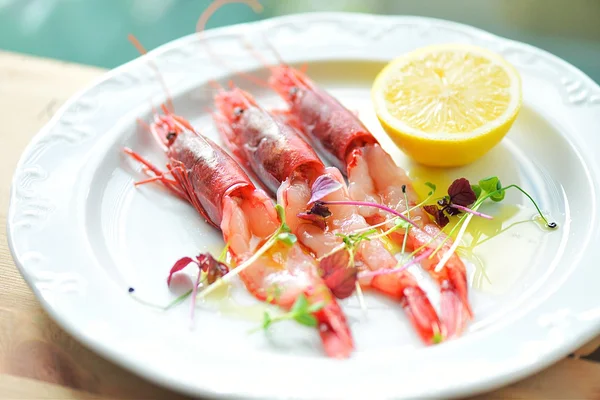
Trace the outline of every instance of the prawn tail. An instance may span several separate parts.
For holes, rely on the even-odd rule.
[[[449,279],[442,282],[441,287],[441,317],[449,338],[455,336],[461,335],[469,321],[473,318],[473,313],[468,300],[466,276],[459,271],[453,270],[449,270]]]
[[[341,308],[335,299],[331,298],[327,305],[315,314],[318,324],[317,328],[323,344],[324,350],[328,356],[335,358],[348,358],[355,347],[353,338],[345,316]]]
[[[425,292],[417,286],[409,287],[404,290],[404,295],[402,302],[403,307],[412,325],[423,342],[428,345],[440,343],[444,339],[445,333],[441,323],[435,310],[431,304]]]

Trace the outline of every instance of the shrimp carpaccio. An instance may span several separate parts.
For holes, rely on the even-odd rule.
[[[326,195],[322,200],[350,200],[350,196],[342,175],[336,167],[326,168],[313,149],[299,134],[292,124],[285,124],[282,119],[259,106],[250,94],[236,87],[226,90],[221,88],[214,99],[218,112],[214,114],[215,123],[232,153],[260,179],[266,188],[277,195],[279,203],[285,207],[287,223],[303,245],[317,258],[322,258],[343,247],[342,236],[361,230],[369,230],[370,226],[355,206],[331,207],[331,217],[327,219],[326,225],[322,226],[298,217],[306,209],[311,197],[311,189],[316,180],[325,176],[339,183],[340,189]],[[399,301],[420,337],[426,343],[434,343],[442,331],[438,317],[425,294],[408,272],[403,271],[394,274],[380,275],[360,282]],[[356,250],[356,264],[359,268],[369,270],[391,269],[397,265],[397,261],[378,238],[360,242]]]
[[[129,148],[125,152],[142,164],[150,179],[138,183],[159,181],[173,193],[191,203],[208,222],[221,230],[229,251],[237,265],[249,260],[277,229],[279,225],[278,216],[272,201],[264,191],[257,189],[238,164],[214,142],[195,131],[186,120],[165,110],[165,114],[156,117],[150,129],[169,158],[168,171],[163,173]],[[332,357],[348,357],[354,349],[354,343],[344,314],[337,301],[318,274],[316,261],[297,244],[289,245],[277,242],[270,249],[239,274],[244,284],[251,294],[259,300],[272,302],[286,310],[291,308],[299,295],[304,294],[311,305],[322,301],[326,306],[313,313],[318,322],[318,330],[326,353]],[[273,298],[268,295],[276,289],[281,294]]]
[[[394,163],[393,159],[383,149],[359,118],[323,89],[319,87],[303,73],[286,65],[271,67],[270,85],[288,105],[285,115],[289,123],[299,128],[308,140],[347,175],[349,184],[349,195],[355,201],[379,203],[402,213],[419,202],[405,171]],[[450,246],[445,246],[431,258],[424,258],[420,263],[441,286],[441,318],[449,336],[459,335],[473,316],[468,299],[466,274],[464,262],[454,253],[443,267],[441,273],[433,270]],[[421,253],[437,246],[438,241],[444,240],[445,236],[421,208],[410,211],[417,227],[409,229],[408,250],[420,249]],[[378,209],[362,206],[358,209],[370,224],[384,223],[389,215]],[[403,231],[396,231],[391,237],[399,243],[403,242]],[[403,194],[407,194],[408,205]]]

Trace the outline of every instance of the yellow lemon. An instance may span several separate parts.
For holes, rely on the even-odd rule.
[[[440,167],[459,166],[468,164],[480,158],[501,141],[512,125],[522,105],[521,81],[517,70],[498,54],[477,46],[458,44],[444,44],[421,48],[394,59],[381,70],[372,85],[372,98],[377,116],[385,131],[406,154],[421,164]]]

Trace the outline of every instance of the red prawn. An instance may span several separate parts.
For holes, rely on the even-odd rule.
[[[377,140],[356,115],[345,107],[335,98],[317,85],[304,73],[283,63],[277,66],[270,67],[271,74],[268,80],[269,84],[289,106],[285,113],[289,123],[301,130],[306,138],[335,165],[345,172],[348,178],[350,194],[353,200],[375,202],[388,206],[402,212],[418,203],[418,198],[405,171],[394,163],[390,155],[385,152]],[[434,271],[435,267],[450,246],[446,246],[436,253],[432,259],[426,258],[420,264],[437,280],[441,287],[441,317],[449,336],[460,334],[473,315],[468,298],[468,287],[465,266],[461,259],[454,253],[439,272]],[[408,244],[411,249],[422,248],[421,253],[436,247],[437,243],[430,243],[432,237],[444,238],[439,229],[422,209],[411,210],[411,217],[419,227],[410,229]],[[387,218],[384,212],[366,207],[360,207],[361,212],[370,224],[379,224]],[[403,238],[403,234],[395,234],[394,239],[401,243]],[[407,195],[409,204],[405,204],[404,191]]]
[[[273,194],[277,192],[279,201],[286,207],[287,223],[302,243],[318,257],[322,257],[337,247],[342,241],[335,233],[347,233],[370,227],[355,207],[334,207],[332,217],[328,219],[326,230],[296,216],[304,211],[311,195],[310,188],[316,179],[325,175],[340,183],[341,189],[327,196],[325,200],[349,200],[348,190],[341,174],[336,168],[326,168],[315,152],[294,127],[259,106],[250,94],[234,86],[227,90],[220,88],[214,99],[218,112],[214,114],[214,120],[226,144],[240,162],[251,170]],[[378,276],[362,282],[400,302],[422,340],[429,344],[437,341],[442,332],[438,317],[426,296],[409,273],[403,271],[398,273]],[[395,267],[397,261],[378,239],[360,243],[357,253],[357,261],[366,268],[373,270]]]
[[[238,265],[249,259],[256,251],[276,230],[279,224],[278,217],[272,201],[264,191],[257,189],[239,165],[213,141],[197,132],[185,119],[168,111],[164,106],[164,115],[156,116],[150,130],[168,156],[167,172],[163,172],[131,149],[126,148],[125,152],[144,166],[144,171],[151,177],[135,184],[159,182],[176,195],[192,204],[208,223],[222,231],[224,240],[230,245],[228,250]],[[354,349],[354,342],[343,311],[318,274],[315,260],[297,244],[290,246],[278,243],[239,275],[251,294],[261,301],[269,301],[289,310],[299,295],[304,294],[311,304],[323,302],[327,305],[313,314],[318,322],[318,330],[326,353],[332,357],[348,357]],[[268,296],[276,290],[282,294],[273,298]]]

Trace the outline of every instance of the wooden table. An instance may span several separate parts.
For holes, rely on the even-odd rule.
[[[109,362],[77,342],[54,323],[43,310],[15,267],[6,242],[6,219],[11,178],[18,159],[30,139],[68,98],[105,71],[97,68],[32,57],[19,54],[0,52],[0,113],[2,122],[0,126],[1,143],[0,152],[0,398],[23,399],[98,399],[102,398],[161,399],[187,398],[156,386]],[[482,399],[498,398],[525,399],[600,399],[600,354],[596,354],[597,363],[589,359],[569,358],[532,377],[495,392],[478,397]],[[600,346],[600,338],[579,350],[578,355],[587,356]]]

